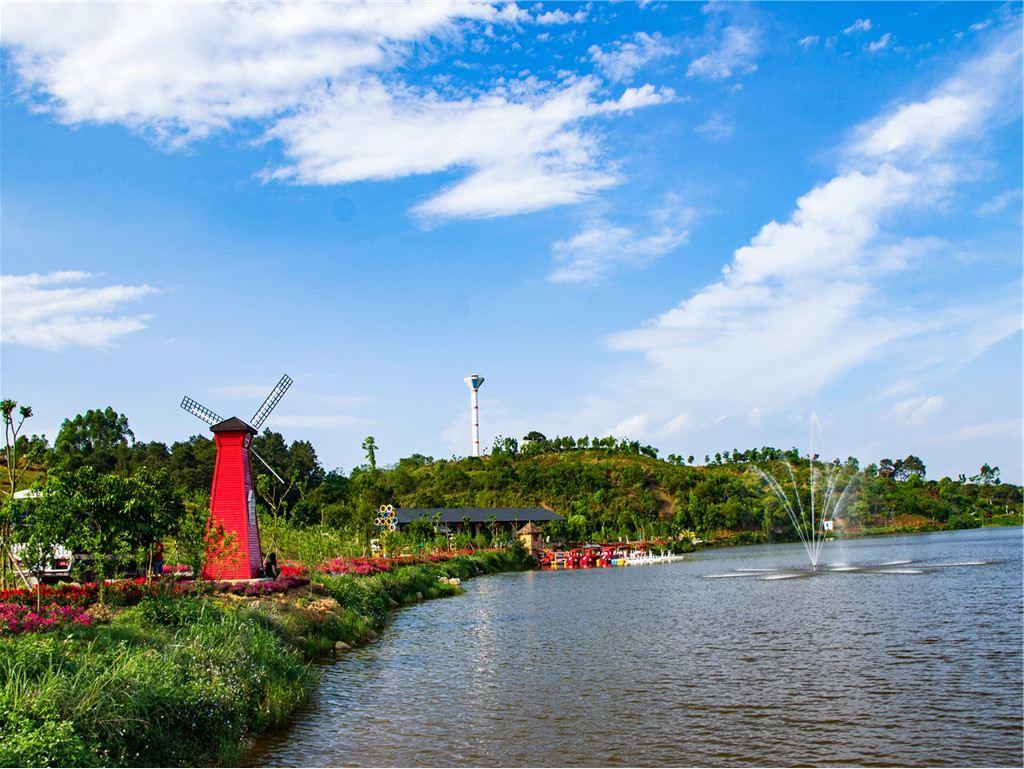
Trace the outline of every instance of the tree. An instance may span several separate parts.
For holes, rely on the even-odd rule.
[[[128,448],[134,441],[134,435],[131,430],[126,416],[116,412],[109,406],[104,409],[91,409],[63,422],[54,445],[54,449],[59,467],[70,469],[87,466],[102,472],[110,472],[116,470],[126,470],[129,457]]]
[[[907,480],[912,476],[916,476],[923,480],[926,475],[926,468],[924,463],[921,459],[914,455],[909,455],[905,459],[897,461],[894,465],[894,476],[896,480]]]
[[[1000,482],[1000,468],[991,466],[986,462],[980,469],[977,475],[971,476],[970,481],[972,483],[982,485],[998,485]]]
[[[145,560],[147,577],[151,575],[155,546],[177,529],[184,517],[185,509],[181,496],[174,489],[169,475],[165,469],[151,470],[147,468],[140,468],[132,477],[134,504],[132,512],[134,520],[131,529],[131,544],[135,550],[139,561]]]
[[[46,484],[56,483],[67,507],[75,513],[76,525],[69,535],[66,544],[74,552],[88,554],[88,563],[95,578],[100,582],[102,595],[104,581],[113,576],[134,556],[138,555],[139,545],[148,532],[146,507],[152,503],[147,497],[148,489],[140,487],[143,481],[110,473],[101,474],[88,465],[76,470],[51,474]]]
[[[26,420],[33,415],[32,407],[24,405],[19,408],[15,400],[5,399],[0,402],[0,413],[4,422],[5,434],[5,457],[10,488],[9,493],[12,497],[17,488],[17,483],[22,470],[18,468],[18,462],[19,434]],[[14,411],[18,407],[18,419],[14,419]]]
[[[207,493],[211,488],[216,456],[216,444],[205,436],[195,435],[186,441],[176,442],[171,446],[169,468],[176,485],[190,493]]]
[[[492,457],[504,456],[513,458],[517,456],[519,452],[519,443],[515,438],[509,437],[497,436],[494,441],[491,453]]]
[[[374,436],[367,436],[360,445],[366,454],[367,460],[372,470],[376,470],[376,452],[378,448]]]
[[[68,541],[76,525],[70,503],[70,497],[59,480],[51,477],[42,488],[38,497],[19,500],[10,498],[4,503],[8,508],[5,518],[11,522],[11,539],[17,544],[19,558],[35,578],[37,612],[41,607],[41,588],[43,575],[54,559],[58,547]]]
[[[284,483],[279,482],[261,463],[252,462],[255,490],[274,517],[283,514],[302,496],[298,488],[301,481],[300,475],[291,471],[291,455],[283,435],[268,428],[253,439],[252,448],[272,467],[286,479]]]
[[[213,526],[209,509],[209,492],[202,491],[193,493],[182,502],[182,514],[170,533],[173,538],[176,558],[189,566],[195,578],[199,578],[211,554],[216,551],[229,552],[234,545],[230,536],[221,525]]]

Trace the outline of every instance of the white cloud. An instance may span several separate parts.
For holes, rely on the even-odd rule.
[[[976,208],[975,213],[979,216],[990,216],[1001,213],[1006,210],[1014,203],[1021,200],[1022,194],[1022,189],[1018,187],[1010,189],[996,195]],[[1019,202],[1017,206],[1019,212],[1020,207]]]
[[[741,409],[775,409],[812,396],[843,373],[868,361],[889,359],[891,371],[949,371],[1020,328],[1019,307],[1010,299],[991,296],[987,302],[942,307],[917,306],[903,294],[896,305],[886,305],[885,278],[946,247],[936,238],[895,238],[887,228],[899,215],[940,205],[958,178],[957,163],[970,163],[961,144],[1003,119],[1001,94],[1019,86],[1019,39],[1009,33],[986,54],[969,63],[922,101],[898,106],[854,132],[839,174],[800,197],[788,221],[769,221],[749,243],[737,249],[718,282],[711,283],[637,329],[610,336],[611,349],[642,355],[643,365],[622,372],[622,392],[636,401],[664,403],[665,410],[720,408],[739,415]]]
[[[608,432],[609,435],[618,438],[637,439],[641,436],[647,434],[651,418],[648,414],[636,414],[623,420],[611,428]]]
[[[177,4],[171,3],[67,4],[57,13],[46,4],[17,4],[4,8],[4,40],[23,83],[43,96],[42,104],[63,122],[118,123],[173,139],[197,138],[241,120],[268,117],[301,102],[306,94],[327,80],[341,78],[370,67],[387,67],[400,59],[404,46],[431,36],[453,36],[459,18],[494,16],[494,8],[449,2],[394,5],[315,3],[244,4],[240,3]]]
[[[715,112],[702,123],[695,128],[696,132],[709,139],[718,141],[728,138],[733,135],[735,128],[734,123],[725,118],[721,113]]]
[[[902,427],[916,428],[920,427],[941,411],[945,402],[942,396],[934,395],[910,398],[899,402],[893,405],[890,411],[891,417]]]
[[[695,427],[695,421],[693,417],[686,413],[680,413],[673,417],[664,424],[661,433],[664,437],[669,437],[693,430]]]
[[[587,8],[573,13],[459,2],[343,3],[71,4],[55,15],[50,6],[16,5],[4,9],[4,42],[26,98],[64,123],[117,123],[177,146],[221,130],[242,129],[282,142],[287,162],[261,176],[305,184],[339,184],[465,169],[469,175],[415,208],[426,217],[483,217],[525,212],[579,201],[620,181],[612,162],[602,157],[599,128],[585,121],[671,100],[671,91],[648,86],[626,90],[618,99],[598,100],[599,79],[569,77],[558,84],[545,84],[528,77],[492,85],[476,83],[461,88],[441,82],[434,88],[410,87],[395,70],[426,46],[459,45],[482,24],[559,24],[584,19]]]
[[[862,19],[859,18],[848,27],[843,30],[843,33],[847,35],[853,34],[859,32],[866,32],[872,30],[872,23],[870,18]]]
[[[553,283],[589,283],[601,280],[620,267],[642,267],[678,248],[686,242],[688,228],[694,217],[693,210],[683,206],[677,197],[671,195],[664,205],[651,214],[650,231],[639,233],[635,228],[612,224],[601,219],[596,220],[569,239],[556,242],[552,248],[556,266],[548,278]]]
[[[91,288],[77,285],[95,276],[82,271],[63,271],[44,274],[0,275],[0,296],[2,300],[0,311],[0,336],[3,342],[55,351],[71,346],[100,348],[109,346],[122,336],[144,329],[151,315],[116,315],[115,311],[122,305],[134,302],[158,290],[147,285],[113,285]]]
[[[678,53],[677,46],[666,40],[658,33],[651,35],[640,31],[631,40],[621,40],[614,43],[605,50],[594,44],[588,50],[592,60],[601,72],[612,82],[630,81],[635,73],[651,61]]]
[[[689,77],[701,77],[713,80],[722,80],[740,74],[748,74],[757,70],[755,59],[760,51],[759,32],[755,28],[730,25],[722,29],[714,49],[691,62],[686,72]]]
[[[586,119],[623,112],[672,99],[672,93],[647,87],[626,90],[619,99],[597,102],[592,98],[599,82],[585,77],[566,86],[539,87],[533,93],[517,94],[497,89],[478,97],[447,100],[409,88],[394,92],[379,81],[341,86],[301,111],[280,121],[269,133],[283,142],[291,164],[272,172],[270,177],[308,184],[339,184],[365,179],[380,180],[457,168],[469,170],[467,176],[416,207],[416,213],[425,217],[487,217],[532,211],[577,201],[619,182],[618,176],[607,164],[599,163],[600,147],[597,137],[581,125]]]
[[[926,100],[900,105],[856,130],[851,154],[862,158],[917,163],[936,158],[940,152],[949,150],[955,141],[976,135],[986,129],[992,120],[1001,120],[1014,112],[1014,93],[1021,52],[1017,39],[1003,35],[988,52],[964,67]]]
[[[799,40],[799,45],[805,48],[808,48],[818,44],[820,37],[817,35],[809,35]]]
[[[537,24],[546,25],[563,25],[571,23],[578,23],[586,20],[589,13],[590,6],[588,5],[570,14],[563,10],[557,9],[537,14],[533,19]]]
[[[877,40],[869,43],[866,48],[867,51],[873,53],[881,51],[889,47],[889,45],[892,39],[892,32],[886,32]]]

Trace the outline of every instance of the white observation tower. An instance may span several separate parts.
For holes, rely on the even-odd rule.
[[[464,379],[465,383],[471,388],[471,416],[472,438],[472,456],[476,457],[480,455],[479,426],[478,391],[485,378],[476,374],[472,374]]]

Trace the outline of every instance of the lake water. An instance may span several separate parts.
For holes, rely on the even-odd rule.
[[[500,575],[469,581],[463,596],[421,604],[398,612],[378,641],[325,664],[318,688],[292,728],[264,740],[249,758],[255,765],[461,765],[506,766],[569,765],[1013,765],[1022,765],[1022,529],[1006,528],[827,542],[822,563],[950,562],[987,561],[986,565],[937,568],[920,574],[828,573],[808,579],[704,578],[736,569],[803,566],[801,545],[758,546],[702,552],[681,563],[638,567]]]

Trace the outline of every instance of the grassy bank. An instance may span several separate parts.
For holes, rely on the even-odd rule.
[[[313,679],[309,659],[375,638],[392,608],[455,593],[460,589],[439,577],[467,579],[477,575],[528,568],[530,560],[520,549],[460,556],[443,563],[406,566],[372,576],[318,576],[312,585],[287,594],[247,598],[232,596],[149,596],[136,606],[119,611],[91,626],[46,633],[0,637],[0,766],[102,765],[147,766],[231,764],[243,757],[249,737],[283,724],[305,699]]]

